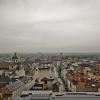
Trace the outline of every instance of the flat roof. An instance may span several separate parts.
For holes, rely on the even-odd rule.
[[[33,91],[24,91],[23,90],[22,95],[27,94],[31,94],[29,93],[34,94],[51,94],[53,92],[51,91],[35,91],[31,90]]]

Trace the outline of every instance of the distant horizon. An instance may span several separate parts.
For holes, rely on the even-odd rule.
[[[2,52],[4,53],[0,53],[1,54],[15,54],[13,53],[22,54],[40,54],[38,53],[43,54],[61,54],[59,53],[68,54],[94,54],[92,55],[96,54],[100,54],[100,52]]]

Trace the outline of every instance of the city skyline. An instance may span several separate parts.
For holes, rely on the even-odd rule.
[[[100,5],[99,7],[100,0],[0,0],[0,53],[13,52],[26,52],[24,53],[33,52],[100,52],[100,44],[99,46],[100,38],[100,27],[99,29],[100,23]]]

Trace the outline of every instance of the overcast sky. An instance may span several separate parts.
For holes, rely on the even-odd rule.
[[[0,0],[0,53],[9,52],[41,52],[39,51],[46,52],[100,52],[100,0]]]

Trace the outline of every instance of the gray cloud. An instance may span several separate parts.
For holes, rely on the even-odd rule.
[[[100,0],[0,0],[0,52],[12,52],[16,51],[21,52],[36,52],[40,51],[47,52],[58,52],[62,51],[67,52],[74,52],[72,51],[79,52],[99,52],[100,50],[100,44],[99,46],[100,38],[100,12],[100,8],[99,3],[100,5]]]

